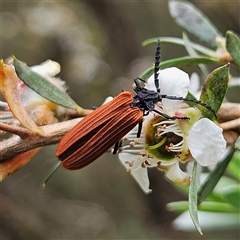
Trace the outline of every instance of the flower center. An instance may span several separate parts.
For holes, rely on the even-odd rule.
[[[179,126],[176,121],[172,120],[166,120],[161,117],[155,117],[150,121],[146,127],[146,136],[145,140],[146,142],[145,150],[152,154],[156,158],[166,161],[170,161],[176,158],[176,157],[180,158],[180,156],[184,150],[185,146],[184,141],[184,134]]]

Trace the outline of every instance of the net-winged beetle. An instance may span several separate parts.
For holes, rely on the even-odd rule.
[[[174,116],[170,116],[155,109],[155,105],[160,102],[161,103],[163,98],[174,100],[183,100],[193,102],[202,105],[215,114],[211,108],[200,101],[176,96],[161,95],[160,92],[158,74],[159,76],[160,54],[160,42],[158,39],[155,56],[154,79],[156,91],[146,89],[140,85],[139,78],[135,79],[135,95],[127,91],[122,92],[111,101],[96,109],[82,120],[74,127],[61,139],[56,152],[57,157],[62,161],[62,166],[67,169],[73,170],[82,168],[93,162],[111,148],[115,144],[113,153],[117,152],[119,141],[131,130],[139,123],[138,137],[140,136],[143,117],[152,111],[167,119],[177,119],[178,117]],[[186,116],[180,119],[188,119]]]

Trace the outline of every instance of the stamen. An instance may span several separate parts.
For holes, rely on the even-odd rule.
[[[125,164],[129,165],[129,167],[132,167],[134,162],[135,161],[128,162],[130,161],[125,161]]]
[[[177,124],[173,121],[169,120],[170,121],[163,121],[159,123],[152,125],[154,126],[158,126],[157,129],[158,137],[170,132],[174,133],[174,134],[179,136],[182,137],[183,135],[182,131],[181,130]]]
[[[180,142],[176,144],[170,143],[170,145],[165,147],[165,149],[169,152],[179,152],[183,150],[183,145],[184,141],[182,139]]]
[[[145,164],[149,166],[151,165],[149,161],[147,160],[145,160]]]
[[[135,143],[133,142],[131,142],[129,143],[130,147],[134,147]]]
[[[146,166],[144,162],[142,162],[141,165],[142,168],[146,168]]]
[[[145,158],[148,158],[153,159],[153,157],[150,153],[142,152],[143,153],[139,153],[139,155]],[[146,161],[146,160],[145,159],[145,161]]]

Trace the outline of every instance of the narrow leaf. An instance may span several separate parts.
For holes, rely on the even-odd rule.
[[[56,171],[60,168],[61,164],[60,160],[53,168],[49,174],[45,178],[42,184],[42,186],[44,189],[47,183]]]
[[[177,67],[182,67],[189,66],[195,64],[217,64],[221,63],[219,60],[211,58],[205,57],[197,57],[185,56],[187,57],[182,57],[169,60],[163,61],[165,62],[160,63],[160,68],[162,69],[174,66]]]
[[[203,184],[201,186],[198,192],[198,205],[202,203],[209,195],[213,190],[222,176],[229,163],[231,160],[234,153],[236,149],[235,148],[231,148],[224,159],[216,165],[215,169],[209,173],[208,177],[207,178]]]
[[[240,40],[239,36],[235,34],[235,33],[231,31],[227,31],[226,38],[226,48],[229,53],[234,60],[236,64],[240,67]]]
[[[223,202],[219,202],[205,201],[198,207],[199,211],[216,212],[223,213],[235,213],[240,211],[235,207],[232,205],[228,203]]]
[[[177,45],[182,46],[186,45],[185,44],[184,40],[180,38],[168,37],[160,37],[158,38],[151,38],[146,40],[142,42],[142,45],[145,46],[152,44],[156,45],[158,40],[159,39],[161,43],[165,43]],[[200,53],[201,53],[213,58],[217,58],[216,51],[214,51],[208,48],[196,43],[189,41],[191,42],[189,42],[192,48]]]
[[[176,1],[172,0],[170,1],[169,2],[169,8],[171,16],[172,16],[179,25],[201,40],[204,41],[211,46],[216,49],[217,48],[216,41],[215,42],[216,37],[221,35],[217,29],[207,17],[198,9],[192,4],[190,2],[184,1]]]
[[[197,230],[201,235],[203,234],[201,228],[199,224],[198,215],[197,195],[197,162],[195,161],[193,166],[192,177],[191,182],[189,188],[189,212],[192,220]]]
[[[207,201],[205,202],[203,202],[198,208],[199,211],[213,212],[226,213],[234,213],[239,212],[239,209],[233,206],[232,204],[223,202]],[[187,201],[180,201],[176,202],[172,202],[167,204],[167,209],[168,211],[181,212],[187,211],[189,209],[189,205]],[[238,198],[237,198],[235,202],[237,203]],[[239,201],[238,202],[239,204]]]
[[[227,64],[223,66],[216,69],[212,72],[210,74],[205,81],[203,87],[200,98],[201,101],[211,107],[214,111],[216,114],[219,109],[223,101],[228,87],[229,71],[229,64]],[[207,109],[201,106],[199,106],[199,108],[203,116],[212,120],[214,119],[214,117],[212,113]]]
[[[168,211],[181,212],[187,211],[189,209],[189,205],[188,201],[180,201],[176,202],[172,202],[167,204],[166,206]]]
[[[16,58],[14,56],[14,66],[17,74],[22,81],[28,86],[40,95],[48,100],[64,107],[77,110],[80,113],[83,109],[77,105],[70,97],[68,94],[62,91],[57,87],[46,79],[46,78],[39,74],[31,70],[31,69]]]
[[[185,43],[185,47],[188,53],[191,57],[197,57],[199,56],[195,50],[193,48],[190,43],[190,41],[186,33],[183,33],[183,39]],[[201,74],[204,80],[208,75],[209,73],[205,65],[203,64],[197,64],[198,69],[199,69]]]
[[[240,181],[240,152],[239,150],[235,152],[231,160],[231,161],[228,166],[227,170],[230,175],[234,177]]]
[[[213,58],[203,57],[195,57],[185,56],[187,57],[182,57],[164,61],[160,63],[160,69],[163,69],[171,67],[177,67],[181,68],[192,65],[199,64],[217,64],[222,63],[218,60]],[[139,76],[144,79],[145,79],[149,77],[153,72],[154,70],[154,66],[145,71]]]
[[[223,196],[226,201],[227,202],[233,206],[239,209],[237,210],[240,211],[240,187],[239,183],[237,184],[225,187],[223,190],[223,194],[224,194]]]

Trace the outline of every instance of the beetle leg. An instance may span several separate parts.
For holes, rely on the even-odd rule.
[[[138,138],[139,138],[141,134],[143,122],[143,120],[141,120],[138,125],[137,139]]]
[[[122,145],[122,140],[118,140],[120,141],[116,142],[112,151],[112,154],[117,154],[119,150],[120,147],[121,149]]]

